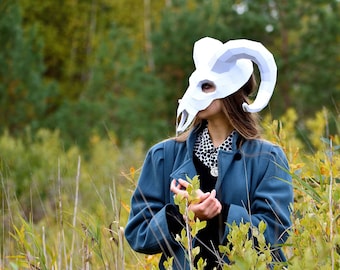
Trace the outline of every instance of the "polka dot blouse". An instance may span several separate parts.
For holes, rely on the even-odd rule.
[[[235,131],[232,132],[220,146],[216,147],[213,144],[210,137],[207,126],[197,137],[194,148],[194,153],[199,160],[206,166],[211,169],[213,168],[217,168],[217,158],[219,150],[230,151],[228,152],[232,151],[232,145],[233,137],[235,133]]]

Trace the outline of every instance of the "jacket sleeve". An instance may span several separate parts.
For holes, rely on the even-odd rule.
[[[169,202],[165,202],[165,192],[169,192],[169,179],[164,179],[164,148],[161,143],[148,150],[136,188],[131,199],[131,208],[128,222],[125,229],[125,236],[130,245],[135,251],[147,254],[153,254],[163,252],[166,254],[171,254],[172,247],[179,244],[175,240],[168,226],[168,215],[169,209],[173,207]]]
[[[273,247],[284,243],[288,235],[288,231],[291,225],[290,214],[290,205],[293,201],[292,179],[289,173],[288,163],[285,155],[280,147],[276,146],[272,146],[270,151],[261,155],[257,164],[256,173],[257,180],[254,188],[250,191],[249,198],[250,207],[246,207],[238,205],[231,204],[228,212],[227,223],[231,225],[234,221],[237,224],[251,222],[252,225],[257,227],[262,219],[267,225],[264,235],[267,241]],[[225,240],[230,229],[226,225],[224,238]]]

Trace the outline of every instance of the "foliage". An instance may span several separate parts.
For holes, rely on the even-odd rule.
[[[287,243],[286,250],[289,257],[289,269],[336,269],[340,267],[339,236],[339,231],[340,225],[339,221],[340,193],[340,161],[339,156],[340,142],[340,138],[338,134],[334,135],[330,134],[328,127],[331,119],[330,114],[325,108],[312,119],[308,119],[306,124],[309,129],[309,141],[311,142],[312,152],[301,151],[301,143],[296,138],[296,131],[295,127],[287,122],[289,128],[285,128],[285,125],[279,125],[280,129],[276,129],[277,122],[272,127],[277,130],[269,137],[284,146],[289,158],[292,176],[293,176],[295,199],[292,216],[293,225],[291,233]],[[290,119],[296,119],[296,115],[293,110],[289,112]],[[335,120],[339,123],[339,115]]]
[[[338,46],[340,25],[338,21],[340,2],[336,0],[328,1],[244,1],[228,0],[204,1],[200,0],[190,1],[169,0],[165,1],[103,0],[68,1],[62,4],[53,0],[33,5],[31,0],[12,1],[4,0],[0,2],[0,113],[5,116],[0,119],[0,131],[7,130],[11,136],[21,136],[28,127],[34,136],[39,128],[58,129],[66,147],[76,144],[81,148],[89,147],[87,143],[93,134],[105,138],[108,133],[114,133],[120,146],[138,139],[144,140],[147,146],[160,139],[174,134],[176,103],[188,85],[188,77],[193,70],[192,55],[192,43],[203,36],[212,36],[223,41],[236,38],[247,38],[260,41],[273,52],[278,65],[278,77],[277,88],[268,110],[275,118],[279,118],[288,107],[296,107],[301,132],[305,133],[307,129],[303,124],[306,117],[326,106],[335,113],[339,106],[339,53]]]
[[[287,107],[295,107],[302,118],[308,113],[320,110],[323,105],[336,110],[339,98],[339,83],[337,74],[339,70],[339,55],[336,45],[339,41],[339,24],[335,18],[339,12],[340,5],[339,1],[296,1],[292,2],[272,1],[220,1],[184,1],[174,1],[174,6],[164,10],[163,18],[153,35],[156,69],[160,77],[172,86],[167,94],[170,100],[176,100],[181,97],[187,86],[187,76],[193,71],[192,56],[192,44],[198,39],[204,36],[210,36],[224,41],[237,38],[246,38],[262,42],[274,54],[278,67],[278,80],[275,94],[272,99],[269,109],[275,118],[281,116]],[[176,104],[174,101],[168,111],[175,111]],[[323,31],[324,27],[330,31]]]
[[[89,142],[91,146],[85,153],[75,146],[66,151],[58,132],[52,133],[46,130],[40,130],[37,138],[30,137],[28,132],[24,139],[15,139],[5,133],[0,138],[1,203],[2,223],[0,241],[0,264],[2,269],[27,269],[36,267],[43,269],[101,268],[106,269],[157,269],[159,255],[145,255],[134,253],[123,239],[123,232],[129,210],[129,200],[140,171],[133,168],[140,165],[144,157],[144,145],[139,143],[119,148],[112,133],[107,140],[94,135]],[[280,121],[267,117],[263,123],[265,138],[281,145],[287,154],[293,179],[295,199],[292,214],[293,225],[288,239],[283,248],[287,256],[289,269],[338,269],[340,265],[339,211],[340,207],[340,159],[339,151],[340,139],[338,134],[327,134],[330,118],[339,123],[339,118],[334,116],[324,109],[308,120],[305,125],[311,130],[308,135],[310,146],[306,149],[298,133],[296,112],[290,109]],[[228,239],[230,244],[220,248],[233,264],[224,265],[224,269],[251,269],[272,263],[268,253],[269,248],[264,241],[263,234],[265,227],[251,228],[249,224],[234,225],[229,223],[231,229]],[[187,240],[195,234],[205,224],[196,220],[190,220],[190,229],[178,236],[179,241],[185,240],[182,245],[189,247]],[[198,178],[193,178],[190,200],[195,200],[195,191],[199,186]],[[283,269],[285,264],[274,264],[274,269]],[[252,244],[256,237],[259,249],[254,249]],[[186,200],[178,200],[179,206],[184,204]],[[193,255],[199,256],[198,251],[194,251]],[[253,232],[252,237],[248,234],[249,230]],[[203,263],[197,267],[203,268]],[[170,260],[167,267],[171,267]]]
[[[200,183],[199,178],[200,177],[196,176],[191,179],[187,176],[187,180],[189,184],[187,188],[188,196],[189,197],[185,197],[181,194],[176,194],[174,200],[175,204],[179,206],[179,211],[185,218],[186,227],[182,229],[180,235],[176,235],[175,240],[180,243],[187,252],[190,265],[190,269],[196,269],[194,265],[194,261],[197,256],[199,256],[200,250],[200,246],[194,247],[192,245],[193,240],[200,230],[206,227],[206,221],[200,221],[197,217],[195,220],[195,215],[193,211],[188,209],[189,204],[194,204],[198,202],[197,190],[200,188]],[[202,269],[203,269],[206,264],[201,257],[197,263],[197,269]],[[168,259],[167,264],[171,260],[173,259]]]
[[[227,237],[227,245],[218,247],[222,255],[219,259],[223,269],[267,269],[268,265],[272,262],[270,247],[265,241],[264,232],[266,228],[266,224],[262,221],[261,221],[258,229],[249,223],[237,225],[236,223],[228,224],[230,231]],[[178,205],[180,213],[185,217],[185,222],[186,226],[182,230],[180,234],[175,237],[176,241],[179,242],[187,253],[187,257],[190,264],[190,269],[204,269],[207,263],[200,257],[200,246],[194,247],[192,245],[193,240],[199,231],[200,230],[206,227],[206,221],[200,221],[194,214],[188,207],[190,204],[194,204],[198,202],[197,191],[200,187],[199,177],[196,176],[191,179],[187,177],[189,184],[187,188],[188,197],[185,197],[181,194],[176,194],[174,198],[175,205]],[[165,269],[171,269],[173,258],[169,258],[165,263]],[[223,256],[227,258],[230,264],[226,264],[223,260]],[[194,261],[197,256],[199,259],[196,267]]]
[[[114,269],[143,267],[153,268],[160,255],[141,256],[135,253],[122,243],[122,229],[127,219],[130,192],[140,171],[131,168],[141,165],[145,148],[157,140],[173,133],[176,104],[187,86],[187,77],[192,71],[192,43],[199,38],[208,35],[223,40],[243,37],[260,41],[272,51],[278,64],[278,79],[277,88],[264,119],[264,138],[281,145],[287,154],[294,183],[295,200],[292,214],[293,228],[285,249],[291,269],[339,269],[339,215],[339,133],[340,129],[339,112],[339,27],[338,18],[340,2],[336,0],[288,1],[245,1],[219,0],[213,1],[195,0],[139,1],[129,0],[67,1],[61,5],[56,1],[2,0],[0,4],[0,166],[1,189],[0,269],[39,268],[43,269],[102,268]],[[233,228],[238,239],[249,240],[241,228]],[[254,252],[252,249],[233,251],[229,252]]]
[[[242,223],[238,225],[234,222],[233,224],[228,224],[230,232],[227,237],[227,245],[218,247],[221,254],[220,260],[220,264],[223,265],[223,269],[267,269],[272,263],[272,259],[270,245],[266,243],[264,235],[266,228],[266,224],[262,221],[261,221],[258,228],[248,223]],[[206,221],[201,221],[197,218],[195,219],[194,213],[188,209],[188,205],[193,204],[197,202],[197,191],[200,187],[199,179],[197,175],[193,179],[187,178],[189,184],[187,188],[188,194],[188,198],[184,197],[180,194],[175,195],[175,204],[179,206],[179,210],[182,215],[185,216],[186,227],[182,229],[181,234],[176,236],[175,240],[180,243],[187,252],[190,264],[190,269],[203,269],[206,265],[206,264],[201,257],[197,263],[197,268],[194,264],[194,259],[200,255],[200,248],[198,247],[193,248],[191,243],[197,234],[199,230],[203,229],[206,225]],[[173,258],[170,258],[165,264],[166,268],[170,266]],[[229,265],[223,260],[224,256],[229,261]],[[276,268],[279,268],[279,263]]]
[[[225,254],[230,262],[229,266],[226,263],[222,269],[268,269],[268,267],[272,262],[270,246],[266,241],[264,237],[264,233],[266,228],[266,224],[262,221],[261,221],[258,228],[253,226],[249,223],[237,225],[235,223],[231,224],[226,224],[230,227],[230,232],[227,237],[228,241],[227,246],[220,246],[220,252]]]
[[[339,70],[340,64],[338,54],[335,48],[327,46],[330,44],[339,44],[339,36],[340,26],[334,19],[340,11],[340,5],[339,1],[327,1],[312,1],[304,2],[300,9],[300,13],[298,15],[302,16],[301,25],[303,29],[299,38],[301,47],[296,63],[299,70],[300,84],[290,88],[296,92],[297,96],[301,94],[299,102],[296,102],[296,107],[299,113],[304,112],[315,112],[314,108],[321,110],[320,104],[329,104],[328,108],[337,107],[340,98],[339,83],[337,79],[340,75]],[[302,40],[309,40],[302,48]]]
[[[130,196],[129,190],[132,182],[128,182],[122,174],[135,164],[140,164],[144,154],[143,150],[144,146],[139,142],[124,149],[124,156],[120,151],[113,138],[104,140],[97,136],[93,136],[91,140],[91,150],[86,154],[82,153],[77,147],[71,147],[66,152],[58,133],[52,133],[46,130],[41,130],[38,138],[33,139],[28,136],[23,140],[15,139],[5,134],[0,139],[1,204],[0,265],[6,269],[37,267],[48,269],[66,269],[79,266],[83,267],[91,265],[105,265],[111,269],[121,269],[123,253],[122,242],[123,231],[121,227],[126,223],[128,207],[123,208],[122,205],[127,206]],[[127,250],[126,255],[132,253]]]
[[[43,73],[45,68],[42,55],[43,41],[38,35],[36,29],[33,25],[24,31],[22,27],[22,16],[19,7],[12,3],[0,2],[0,10],[2,14],[0,17],[0,42],[1,46],[0,63],[0,113],[2,116],[0,119],[0,131],[2,132],[6,129],[13,135],[19,135],[28,127],[35,130],[42,125],[42,118],[48,114],[51,104],[49,103],[55,94],[55,85],[44,81]]]
[[[340,244],[339,232],[340,224],[339,216],[340,198],[340,189],[339,185],[340,175],[340,158],[339,160],[340,139],[338,135],[334,136],[330,136],[327,138],[321,138],[322,144],[316,143],[317,149],[312,155],[306,155],[306,165],[302,165],[302,170],[295,173],[294,177],[296,184],[296,190],[297,201],[295,205],[296,210],[293,217],[294,225],[294,230],[288,242],[293,248],[291,249],[292,255],[290,263],[294,269],[303,268],[315,269],[326,268],[337,269],[340,265],[340,254],[339,250]],[[312,126],[317,123],[321,126],[326,126],[324,119],[316,118],[318,121],[313,124],[309,123]],[[313,165],[306,168],[307,164]],[[316,135],[319,132],[315,131]]]

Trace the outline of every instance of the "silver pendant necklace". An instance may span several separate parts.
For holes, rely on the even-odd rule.
[[[219,150],[228,151],[232,151],[232,146],[233,136],[236,132],[234,130],[219,147],[215,148],[211,140],[207,126],[198,136],[196,141],[194,150],[195,154],[204,165],[209,169],[211,176],[218,177],[219,172],[218,167],[218,154]]]
[[[211,166],[210,173],[213,177],[218,177],[218,167],[214,167],[216,166],[212,167]]]

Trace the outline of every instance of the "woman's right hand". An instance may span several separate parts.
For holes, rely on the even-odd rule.
[[[183,197],[188,198],[188,193],[186,190],[189,185],[190,184],[186,181],[182,179],[177,179],[179,180],[173,179],[172,183],[171,181],[170,190],[175,194],[181,194]],[[203,195],[207,195],[210,193],[203,193],[199,188],[197,191],[197,197],[199,198],[203,197],[201,198],[207,197]]]

